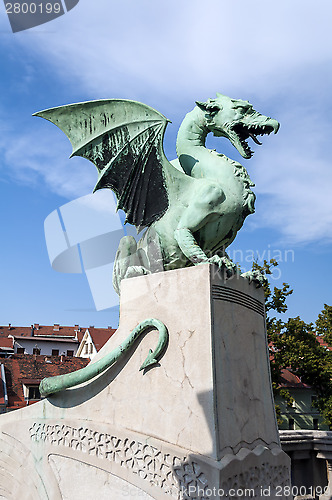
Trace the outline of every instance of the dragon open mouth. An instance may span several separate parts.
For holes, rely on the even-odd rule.
[[[252,157],[254,153],[251,149],[246,141],[250,137],[256,144],[260,145],[262,144],[257,138],[258,135],[268,135],[275,130],[273,126],[268,124],[261,124],[246,125],[240,122],[231,126],[229,137],[233,145],[237,148],[239,152],[244,158],[248,159]]]

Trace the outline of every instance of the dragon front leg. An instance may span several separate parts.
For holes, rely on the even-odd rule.
[[[207,256],[204,252],[199,246],[196,241],[191,230],[187,227],[177,227],[174,233],[174,236],[181,250],[186,257],[195,265],[200,263],[209,262],[209,260]]]
[[[224,256],[214,255],[212,257],[208,257],[198,244],[193,235],[193,233],[190,229],[178,227],[175,231],[175,238],[181,250],[186,257],[195,265],[206,263],[211,263],[217,265],[219,269],[225,272],[227,277],[231,276],[237,272],[237,268],[235,264],[225,255]]]
[[[215,255],[209,258],[208,261],[217,265],[220,269],[224,269],[226,273],[227,276],[229,277],[237,273],[238,269],[236,265],[230,259],[226,253],[223,256]]]
[[[212,263],[218,266],[220,270],[224,271],[227,277],[237,273],[237,266],[230,260],[226,254],[222,255],[214,255],[209,258],[198,244],[193,233],[198,231],[206,225],[216,220],[222,216],[218,212],[225,196],[222,189],[214,184],[203,185],[203,188],[200,192],[196,194],[194,201],[185,209],[180,219],[177,227],[174,233],[174,236],[183,254],[195,265],[203,263]]]

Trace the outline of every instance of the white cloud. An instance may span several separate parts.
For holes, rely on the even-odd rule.
[[[264,211],[261,207],[263,203],[258,201],[260,207],[253,224],[277,229],[282,234],[284,243],[300,244],[321,240],[332,242],[332,199],[331,195],[332,177],[331,162],[329,158],[330,127],[318,116],[298,109],[293,117],[281,116],[281,122],[285,124],[280,129],[278,136],[266,139],[262,151],[256,153],[256,157],[251,161],[255,163],[251,171],[258,187],[254,188],[258,195],[264,195]]]
[[[23,125],[19,134],[15,131],[9,129],[8,124],[6,130],[0,135],[0,149],[3,166],[6,170],[10,178],[22,183],[33,186],[39,186],[69,199],[89,193],[92,189],[97,179],[96,168],[89,162],[76,158],[69,160],[70,148],[66,143],[66,137],[58,138],[54,131],[47,131],[47,127],[35,127],[30,130]]]
[[[207,0],[203,3],[197,0],[171,0],[166,3],[154,2],[147,0],[124,0],[117,2],[101,0],[93,5],[87,0],[82,0],[70,13],[27,33],[23,32],[16,35],[17,42],[45,57],[51,64],[56,66],[62,77],[83,86],[97,98],[101,96],[109,97],[121,91],[122,95],[149,97],[152,101],[163,96],[178,101],[185,96],[195,96],[218,90],[227,92],[234,89],[243,91],[271,93],[270,87],[274,87],[285,80],[285,76],[296,69],[330,59],[331,53],[326,38],[330,38],[330,21],[332,13],[332,7],[328,2],[317,3],[314,10],[310,1],[284,0],[272,4],[263,0],[228,2],[220,0]]]
[[[249,98],[258,110],[280,119],[282,125],[279,135],[265,141],[263,148],[247,166],[257,183],[256,193],[264,194],[265,214],[258,212],[254,224],[276,228],[288,241],[307,242],[332,237],[332,204],[328,189],[332,181],[329,164],[329,116],[325,109],[330,105],[331,65],[331,29],[332,3],[317,2],[314,9],[308,0],[282,0],[273,3],[262,0],[227,2],[220,0],[172,0],[162,3],[149,0],[123,0],[119,2],[81,0],[72,11],[47,25],[15,35],[16,49],[33,53],[40,62],[54,69],[64,82],[76,86],[78,95],[87,95],[91,98],[122,97],[138,99],[155,107],[174,121],[174,128],[196,99],[202,100],[218,91],[237,97]],[[20,141],[2,137],[2,148],[6,142],[5,155],[14,175],[25,182],[42,179],[52,190],[69,198],[90,192],[96,178],[92,165],[87,165],[80,159],[67,160],[66,139],[44,125],[38,128],[38,145],[35,140],[37,132],[23,131]]]

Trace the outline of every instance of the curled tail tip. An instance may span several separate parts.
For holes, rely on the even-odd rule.
[[[148,367],[153,365],[157,363],[158,362],[157,359],[153,358],[153,359],[146,360],[141,366],[139,370],[140,371],[142,371],[144,369],[148,368]]]
[[[153,352],[150,348],[150,351],[147,357],[141,366],[139,370],[140,371],[141,371],[146,368],[152,365],[157,363],[158,362],[156,358],[154,358],[153,353]]]

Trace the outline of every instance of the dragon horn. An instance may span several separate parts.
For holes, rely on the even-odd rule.
[[[208,98],[208,102],[202,103],[204,102],[196,101],[197,106],[202,110],[209,113],[212,116],[218,112],[221,108],[221,106],[215,103],[215,100],[209,99]]]
[[[195,101],[196,105],[200,108],[204,110],[207,110],[208,106],[208,103],[207,102]]]

